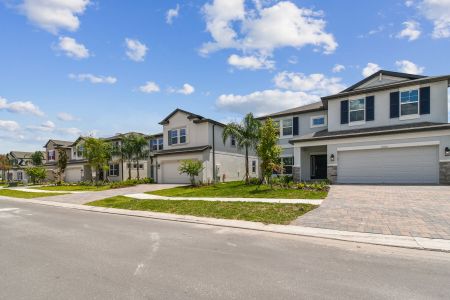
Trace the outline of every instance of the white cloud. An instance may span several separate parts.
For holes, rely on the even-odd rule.
[[[78,16],[83,14],[90,1],[88,0],[24,0],[22,4],[19,7],[20,11],[27,17],[29,21],[42,28],[54,34],[57,34],[59,30],[63,29],[71,31],[75,31],[79,28],[80,24]]]
[[[263,69],[273,69],[275,64],[276,63],[272,60],[268,60],[264,57],[258,56],[260,57],[254,56],[241,56],[234,54],[228,58],[228,64],[239,69],[248,69],[252,70]]]
[[[166,23],[168,24],[172,24],[174,18],[178,17],[179,13],[179,7],[178,3],[174,9],[169,9],[166,14]]]
[[[395,63],[399,71],[402,72],[412,74],[422,74],[424,70],[424,67],[419,66],[412,62],[407,60],[399,60],[401,61],[396,61]]]
[[[0,130],[2,130],[12,132],[18,131],[20,129],[20,125],[15,121],[7,120],[0,120]]]
[[[61,112],[57,114],[57,118],[62,121],[75,121],[80,120],[74,116],[73,115],[66,112]]]
[[[104,83],[107,84],[114,84],[117,82],[117,78],[110,76],[97,76],[92,74],[86,73],[82,74],[69,74],[69,78],[72,79],[79,81],[85,81],[85,80],[89,81],[94,84]]]
[[[206,29],[211,35],[212,41],[203,44],[200,50],[200,54],[206,54],[223,49],[235,49],[240,50],[247,56],[254,53],[264,56],[271,56],[275,49],[285,47],[293,47],[298,49],[308,45],[323,49],[323,53],[332,53],[338,46],[332,34],[325,32],[325,23],[322,12],[302,8],[289,1],[278,2],[272,6],[264,6],[261,1],[253,1],[254,9],[245,4],[245,0],[215,0],[203,6],[203,11],[206,21]]]
[[[66,56],[78,59],[82,59],[87,58],[90,56],[89,50],[82,44],[78,43],[74,38],[66,37],[59,37],[59,42],[56,48],[56,49],[64,52]]]
[[[60,133],[64,134],[64,135],[79,136],[82,134],[82,130],[79,129],[74,127],[69,127],[71,128],[57,128],[57,131]]]
[[[272,90],[256,91],[250,94],[244,95],[225,94],[220,95],[216,102],[217,108],[240,114],[245,114],[252,111],[255,115],[259,116],[278,111],[312,103],[320,100],[320,96],[312,95],[303,92],[283,91],[276,89]]]
[[[418,39],[421,34],[420,28],[420,24],[418,22],[414,21],[405,21],[407,22],[403,22],[404,28],[404,29],[400,31],[397,35],[397,38],[406,38],[410,41],[414,41],[414,40]]]
[[[126,54],[130,59],[137,62],[141,62],[144,61],[148,48],[147,46],[136,39],[134,39],[126,38],[125,40],[127,49]]]
[[[334,64],[336,65],[332,68],[332,72],[334,73],[338,73],[341,72],[345,70],[345,66],[341,64]]]
[[[168,91],[168,92],[173,93],[178,93],[182,94],[187,95],[194,93],[195,89],[193,86],[187,83],[185,83],[182,88],[178,89],[169,88]]]
[[[406,7],[410,7],[414,5],[414,1],[410,0],[406,0],[405,3],[404,3]]]
[[[40,108],[32,103],[33,102],[27,101],[22,101],[8,102],[7,99],[0,97],[0,110],[5,110],[12,113],[19,113],[23,114],[27,113],[32,114],[38,116],[42,116],[45,114],[39,109]]]
[[[381,69],[379,65],[374,63],[368,63],[366,67],[363,68],[362,75],[365,77],[367,77],[375,73]]]
[[[418,6],[419,12],[423,14],[427,19],[433,22],[434,27],[432,35],[433,38],[446,38],[450,37],[450,0],[423,0]]]
[[[49,120],[37,126],[32,125],[27,127],[27,129],[34,131],[51,132],[52,132],[55,130],[56,126],[52,121]]]
[[[159,86],[154,82],[150,81],[148,81],[143,85],[139,87],[140,92],[149,93],[159,92],[160,90]]]
[[[290,90],[306,92],[312,95],[321,96],[335,94],[346,88],[341,82],[341,78],[334,77],[328,78],[323,74],[314,74],[306,75],[302,73],[298,73],[288,72],[284,71],[277,74],[274,78],[274,82],[276,87]]]

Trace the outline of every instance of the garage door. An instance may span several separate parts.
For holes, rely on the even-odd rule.
[[[184,174],[180,175],[178,169],[179,165],[179,161],[174,161],[172,162],[165,162],[161,163],[161,177],[160,183],[190,183],[188,175]]]
[[[348,151],[338,152],[338,176],[337,181],[340,183],[418,183],[431,184],[438,183],[439,178],[438,169],[438,146],[424,146],[422,147],[413,147],[382,149],[364,150]]]
[[[81,167],[77,168],[67,168],[65,171],[65,176],[64,181],[69,182],[79,182],[81,179]]]

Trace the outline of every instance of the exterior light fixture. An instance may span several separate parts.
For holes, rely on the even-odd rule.
[[[335,159],[335,158],[334,154],[331,154],[330,157],[330,161],[334,161]]]
[[[450,156],[450,148],[448,147],[446,147],[445,150],[445,156]]]

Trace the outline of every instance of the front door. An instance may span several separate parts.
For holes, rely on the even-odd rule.
[[[326,179],[327,177],[327,157],[324,153],[324,155],[311,155],[311,160],[310,158],[311,164],[311,179]]]

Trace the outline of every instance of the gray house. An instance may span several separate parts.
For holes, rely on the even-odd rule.
[[[296,180],[329,179],[333,182],[344,183],[389,183],[450,184],[450,125],[448,121],[448,91],[450,75],[440,76],[422,76],[381,70],[337,94],[323,97],[321,102],[273,114],[262,118],[270,117],[280,123],[280,144],[283,148],[283,157],[293,157],[292,174]]]

